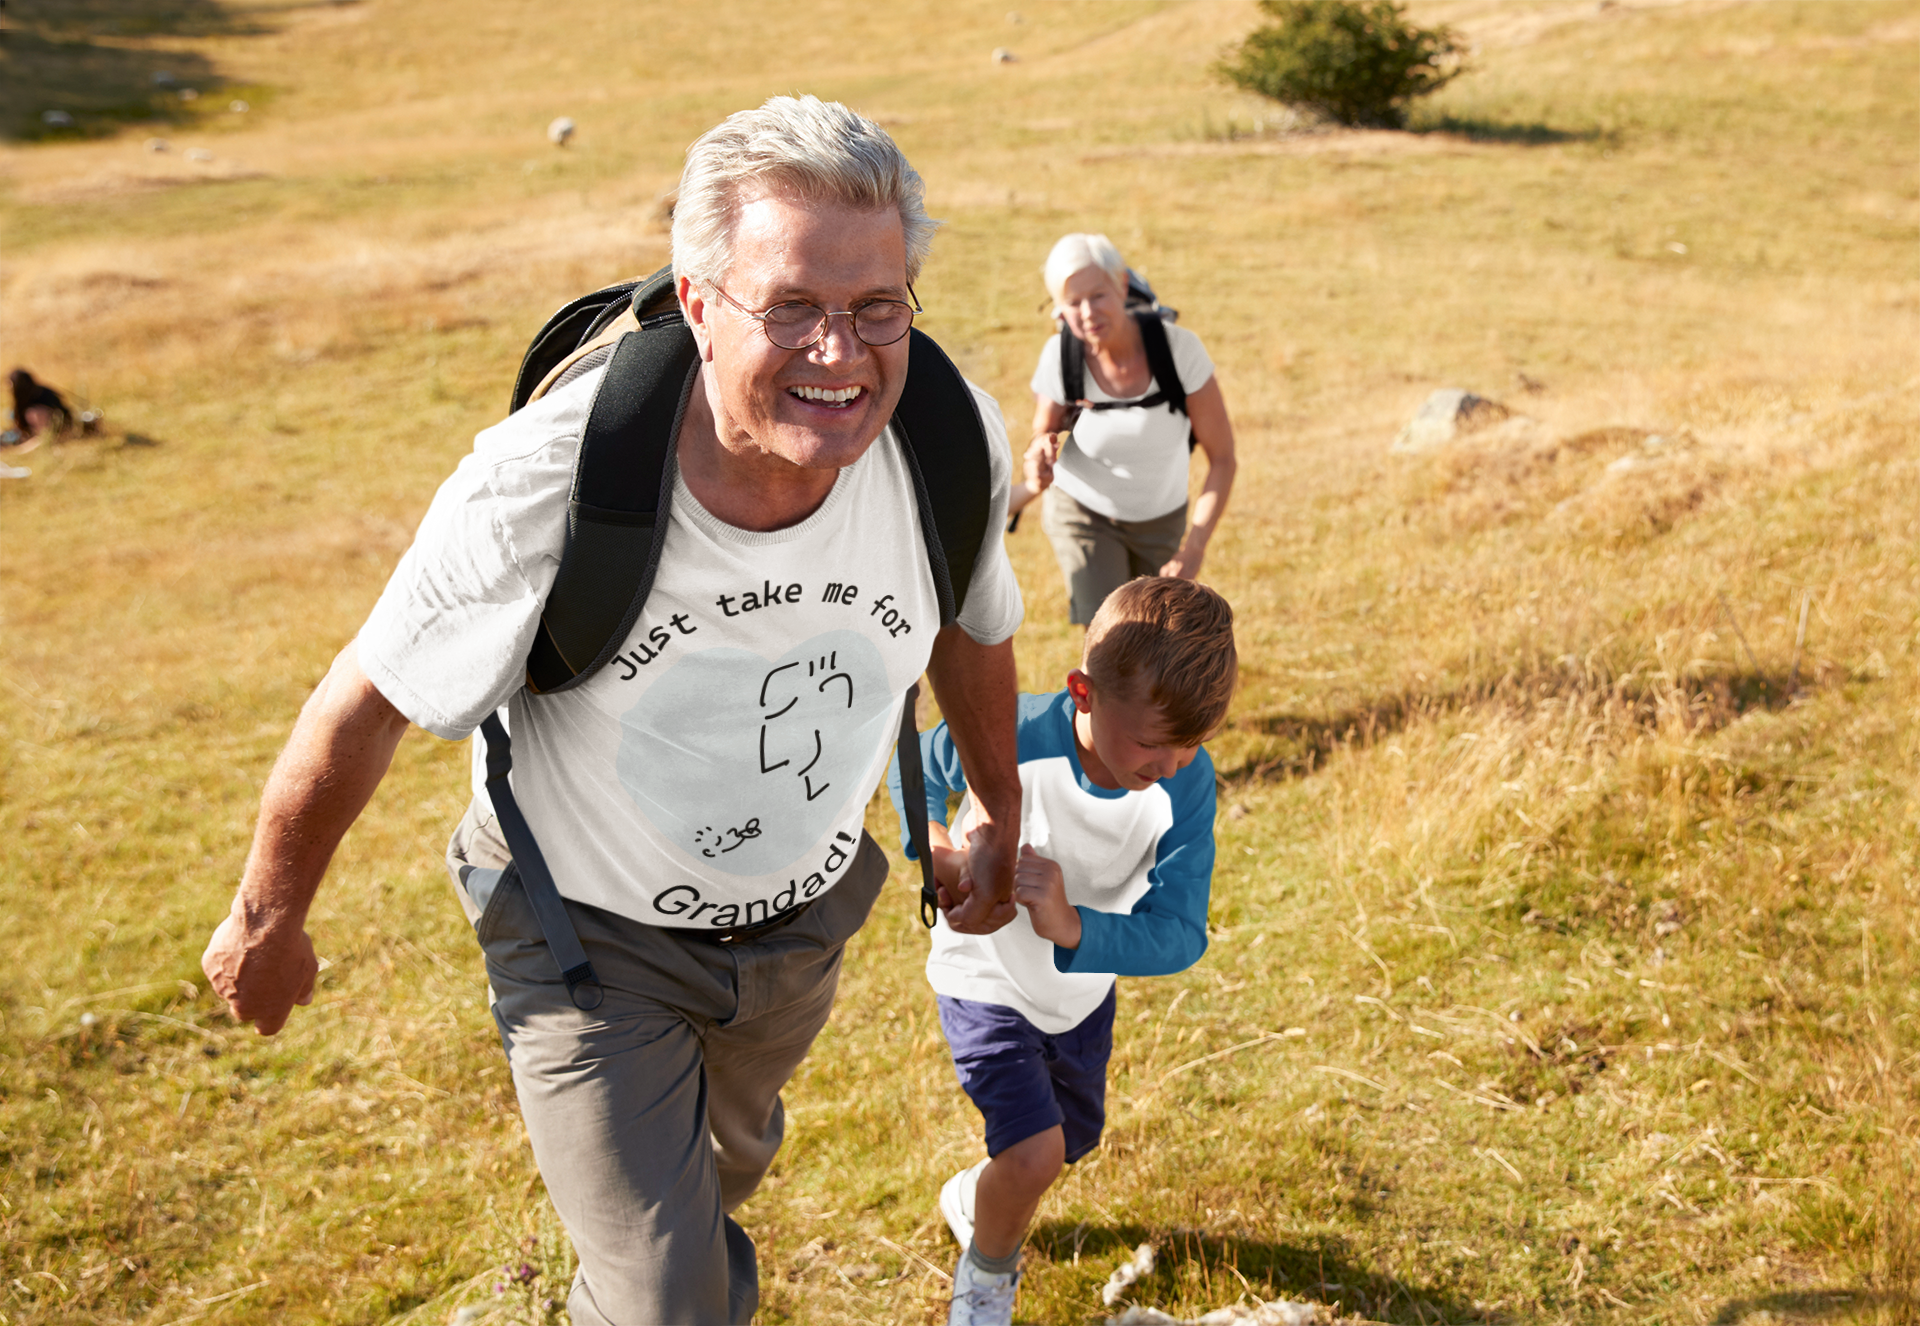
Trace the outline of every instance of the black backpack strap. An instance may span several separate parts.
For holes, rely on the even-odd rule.
[[[510,739],[496,712],[482,721],[481,731],[486,743],[486,789],[524,890],[575,1006],[586,1012],[599,1007],[605,992],[587,957],[539,847],[516,801],[510,784],[511,758]]]
[[[1157,404],[1163,398],[1166,405],[1177,414],[1187,416],[1187,395],[1178,373],[1162,318],[1157,313],[1141,312],[1134,315],[1142,333],[1143,345],[1150,370],[1159,389],[1151,400]],[[1189,421],[1187,428],[1187,441],[1190,452],[1198,445]]]
[[[643,609],[665,537],[674,476],[673,445],[698,366],[697,346],[685,324],[676,318],[629,334],[617,343],[590,412],[575,469],[565,548],[528,660],[528,686],[541,694],[570,688],[589,678],[620,649]]]
[[[1071,330],[1063,326],[1059,333],[1061,374],[1066,408],[1069,417],[1065,426],[1070,428],[1079,403],[1085,396],[1085,345]]]
[[[944,627],[954,621],[964,604],[977,558],[986,536],[991,504],[991,473],[985,427],[972,392],[954,364],[931,338],[915,329],[910,335],[908,379],[891,422],[900,436],[913,478]]]
[[[916,722],[916,710],[919,687],[916,681],[906,692],[897,746],[902,802],[906,810],[910,843],[921,867],[922,883],[919,912],[923,925],[933,929],[938,913],[938,897],[931,853],[929,819],[926,805],[923,762]]]
[[[1162,318],[1153,313],[1135,313],[1134,318],[1140,329],[1147,363],[1159,390],[1155,393],[1175,412],[1183,415],[1187,414],[1187,394],[1180,380]]]
[[[943,626],[953,623],[962,607],[990,523],[991,473],[986,430],[971,389],[952,362],[932,339],[917,330],[911,332],[908,379],[892,422],[901,439],[914,484]],[[906,692],[897,749],[910,840],[922,867],[920,918],[930,929],[939,912],[932,862],[921,750],[915,718],[918,682]]]

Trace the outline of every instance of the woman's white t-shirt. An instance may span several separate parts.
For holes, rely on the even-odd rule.
[[[1115,520],[1145,522],[1180,508],[1187,501],[1189,468],[1188,419],[1165,404],[1148,409],[1087,410],[1081,413],[1055,465],[1054,485],[1088,510]],[[1167,339],[1181,384],[1190,397],[1213,377],[1213,364],[1197,335],[1174,324],[1166,324]],[[1045,344],[1030,385],[1035,394],[1067,406],[1060,363],[1061,332]],[[1089,366],[1085,376],[1085,399],[1096,402],[1119,399],[1101,390]],[[1160,384],[1151,380],[1143,395],[1152,395]]]

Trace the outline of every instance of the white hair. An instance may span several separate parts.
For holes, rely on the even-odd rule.
[[[807,96],[775,96],[756,109],[737,112],[700,137],[689,149],[673,212],[672,255],[675,277],[710,283],[726,276],[731,267],[733,226],[740,204],[772,191],[811,202],[832,202],[867,211],[890,207],[898,210],[906,246],[906,278],[913,282],[926,259],[937,224],[924,211],[924,184],[893,140],[879,125],[838,103]]]
[[[1044,265],[1043,276],[1047,289],[1057,302],[1063,286],[1075,273],[1090,267],[1096,267],[1106,272],[1124,293],[1127,286],[1128,274],[1127,264],[1117,248],[1104,234],[1075,232],[1065,235],[1053,247]]]

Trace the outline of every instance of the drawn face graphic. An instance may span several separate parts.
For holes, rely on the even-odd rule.
[[[625,790],[664,836],[709,868],[740,876],[770,875],[791,865],[831,827],[849,798],[870,790],[859,785],[889,737],[892,697],[881,656],[869,639],[850,631],[833,631],[815,637],[774,661],[743,649],[716,648],[685,655],[624,715],[616,769]]]

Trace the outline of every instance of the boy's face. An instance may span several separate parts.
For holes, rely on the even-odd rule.
[[[1083,766],[1088,778],[1098,786],[1138,791],[1177,774],[1191,763],[1201,747],[1172,744],[1160,709],[1152,703],[1096,691],[1086,673],[1075,668],[1068,676],[1067,686],[1076,706],[1075,733]]]

